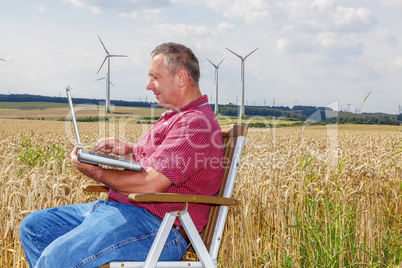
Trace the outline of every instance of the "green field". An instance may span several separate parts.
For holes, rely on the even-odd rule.
[[[61,103],[43,102],[0,102],[0,109],[16,109],[25,110],[38,109],[42,109],[58,107],[68,107],[68,103]]]
[[[48,120],[63,119],[70,113],[69,105],[66,103],[38,102],[0,102],[0,118],[36,119]],[[121,117],[128,116],[132,117],[139,116],[141,117],[146,116],[160,116],[165,110],[161,108],[131,107],[111,106],[111,113],[105,114],[104,106],[100,106],[88,104],[75,105],[76,114],[77,118],[94,117],[101,117],[110,116]]]

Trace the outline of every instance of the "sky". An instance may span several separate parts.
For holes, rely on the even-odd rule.
[[[216,64],[225,59],[220,66],[218,76],[219,104],[239,104],[241,96],[241,60],[224,48],[230,49],[243,57],[259,48],[245,60],[245,105],[290,106],[299,105],[328,106],[338,110],[354,112],[382,112],[393,114],[401,112],[402,98],[402,1],[398,0],[14,0],[2,2],[0,13],[0,58],[6,61],[0,61],[0,94],[30,94],[52,96],[65,96],[65,87],[70,85],[74,97],[104,99],[106,94],[106,80],[95,81],[107,75],[107,64],[97,73],[106,55],[98,36],[111,54],[127,55],[129,57],[111,58],[111,99],[134,101],[155,101],[153,94],[146,90],[150,53],[159,44],[171,41],[181,43],[191,48],[199,59],[201,71],[200,87],[203,94],[208,95],[210,102],[215,103],[214,67],[208,62],[207,58]]]

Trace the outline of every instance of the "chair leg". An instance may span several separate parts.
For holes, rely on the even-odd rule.
[[[203,267],[217,267],[217,265],[216,260],[212,260],[212,259],[194,224],[188,212],[184,211],[185,212],[181,212],[181,214],[179,217],[188,236],[191,243],[199,258],[201,263],[202,263]]]
[[[151,267],[155,267],[158,261],[162,251],[172,227],[176,217],[177,216],[173,214],[175,213],[166,213],[157,234],[149,252],[146,260],[144,264],[145,268]]]
[[[216,260],[213,260],[205,246],[186,208],[184,211],[178,211],[167,213],[165,215],[157,234],[149,252],[143,266],[141,266],[146,268],[155,267],[159,267],[158,261],[175,220],[178,216],[188,236],[190,241],[200,260],[202,267],[217,267]],[[175,267],[167,262],[161,262],[163,263],[161,267]]]

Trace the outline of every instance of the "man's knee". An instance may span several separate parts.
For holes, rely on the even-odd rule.
[[[21,244],[24,250],[27,260],[29,263],[30,267],[35,267],[36,262],[45,246],[40,244],[37,237],[38,229],[38,218],[40,218],[40,212],[35,212],[26,216],[22,222],[19,229],[20,238]]]
[[[46,210],[40,210],[27,215],[21,224],[19,229],[21,242],[24,247],[24,244],[31,244],[36,243],[35,246],[42,250],[43,250],[54,240],[70,231],[76,227],[59,220],[58,221],[58,217]]]
[[[19,232],[21,240],[26,239],[26,238],[31,239],[27,236],[31,236],[34,233],[38,223],[39,213],[38,212],[34,212],[30,214],[29,214],[25,217],[21,223],[19,230]]]
[[[47,247],[42,253],[39,258],[37,262],[37,267],[74,267],[76,264],[76,262],[75,257],[68,253],[69,251],[69,246],[71,246],[67,244],[59,245],[57,243],[53,243]]]

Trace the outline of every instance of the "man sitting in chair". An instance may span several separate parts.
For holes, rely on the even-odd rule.
[[[199,87],[200,70],[198,60],[190,49],[180,44],[172,43],[164,43],[153,49],[148,73],[149,79],[146,89],[154,92],[158,104],[167,110],[148,132],[133,146],[114,138],[101,139],[95,149],[107,154],[112,153],[136,160],[144,167],[142,172],[104,169],[98,166],[81,162],[77,158],[77,147],[71,152],[71,161],[74,167],[87,176],[110,187],[107,201],[100,200],[87,204],[78,204],[38,211],[30,214],[23,221],[20,228],[20,239],[30,267],[97,267],[114,260],[135,261],[145,260],[165,213],[184,209],[184,203],[138,203],[128,199],[129,193],[172,193],[213,195],[220,189],[223,173],[222,163],[223,154],[221,129],[206,97],[201,94]],[[180,260],[186,251],[188,242],[179,221],[177,219],[161,254],[160,260]],[[202,204],[189,204],[188,211],[200,233],[208,220],[208,213],[210,206]]]

